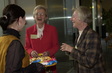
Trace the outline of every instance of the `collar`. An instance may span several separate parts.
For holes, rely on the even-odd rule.
[[[37,24],[37,29],[41,31],[45,30],[44,29],[45,23],[42,28],[39,28]]]
[[[13,35],[20,39],[20,35],[18,31],[10,28],[7,29],[7,30],[3,32],[3,35]]]
[[[81,35],[83,31],[84,30],[80,31],[79,30],[79,35]]]
[[[37,26],[38,25],[34,24],[34,31],[32,32],[37,32]],[[47,24],[44,24],[44,30],[42,31],[46,31],[47,30],[46,26],[47,28]]]

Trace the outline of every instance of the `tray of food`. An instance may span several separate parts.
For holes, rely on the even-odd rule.
[[[54,58],[52,58],[48,56],[42,56],[42,54],[39,54],[40,56],[36,58],[32,58],[30,59],[30,63],[34,63],[38,62],[42,64],[46,67],[48,67],[53,66],[57,64],[57,60]]]

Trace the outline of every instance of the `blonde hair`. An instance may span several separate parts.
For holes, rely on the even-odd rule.
[[[46,12],[45,13],[47,17],[47,8],[43,5],[38,5],[34,8],[33,13],[33,17],[35,15],[35,11],[38,9],[42,9]]]
[[[91,24],[92,20],[92,14],[90,9],[84,6],[80,6],[75,9],[75,10],[78,14],[80,20],[88,24]]]

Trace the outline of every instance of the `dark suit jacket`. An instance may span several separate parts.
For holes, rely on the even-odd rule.
[[[78,64],[77,68],[77,72],[80,73],[105,73],[104,65],[103,61],[104,62],[102,58],[102,54],[101,41],[99,35],[88,26],[87,26],[82,33],[80,38],[78,42],[79,43],[76,43],[77,39],[76,37],[75,44],[76,46],[77,44],[77,49],[74,48],[71,53],[70,55],[72,56],[77,63]]]

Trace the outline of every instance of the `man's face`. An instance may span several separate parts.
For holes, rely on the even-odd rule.
[[[70,20],[72,21],[74,29],[75,28],[79,28],[81,23],[80,19],[79,18],[78,13],[79,12],[75,11],[74,12],[71,19]]]
[[[47,17],[45,11],[42,9],[38,9],[35,11],[34,20],[35,20],[37,24],[44,24],[46,19],[47,19]]]

